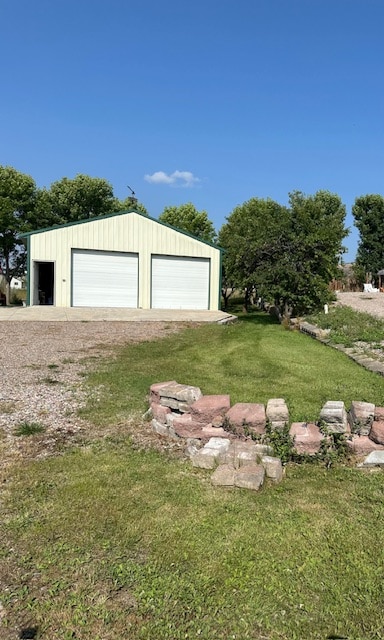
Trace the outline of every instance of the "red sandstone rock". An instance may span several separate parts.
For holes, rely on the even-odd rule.
[[[375,450],[380,450],[384,449],[384,446],[376,443],[367,436],[362,436],[354,435],[351,440],[347,439],[347,445],[351,452],[357,455],[367,455]]]
[[[324,437],[315,423],[296,422],[291,424],[290,432],[290,436],[294,438],[294,447],[297,453],[313,455],[319,451],[321,441]]]
[[[190,414],[185,414],[178,417],[174,417],[172,422],[172,426],[176,434],[181,437],[188,438],[202,438],[202,428],[206,424],[199,422],[195,421]],[[204,436],[207,437],[212,437],[210,436]]]
[[[176,384],[176,381],[172,380],[174,381],[169,381],[152,384],[150,388],[150,402],[159,404],[160,402],[160,397],[159,390],[168,385],[175,384]]]
[[[250,431],[257,434],[261,434],[265,433],[266,421],[266,416],[264,404],[250,403],[237,403],[228,411],[225,416],[231,428],[236,433],[240,435],[244,435],[244,426]]]
[[[151,402],[151,407],[153,418],[160,422],[166,424],[166,416],[171,413],[171,409],[154,402]]]
[[[219,437],[229,438],[230,436],[231,435],[227,432],[221,427],[215,427],[211,424],[208,424],[202,428],[202,434],[204,438]]]
[[[200,398],[193,403],[190,408],[193,419],[206,424],[212,423],[214,421],[216,423],[218,416],[224,416],[230,407],[230,395],[207,395]]]
[[[380,445],[384,445],[384,421],[377,421],[377,420],[373,422],[369,437],[372,440],[376,443]]]
[[[375,407],[374,416],[374,421],[384,421],[384,407]]]

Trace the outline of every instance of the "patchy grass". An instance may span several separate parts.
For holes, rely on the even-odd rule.
[[[384,336],[384,321],[369,314],[355,311],[350,308],[346,307],[335,306],[330,308],[328,314],[320,313],[309,317],[308,321],[313,323],[322,328],[331,330],[329,338],[332,344],[343,344],[348,347],[352,347],[358,341],[369,343],[381,343]]]
[[[383,639],[382,611],[383,587],[380,553],[384,543],[384,494],[382,474],[364,474],[356,469],[340,468],[329,472],[315,466],[289,466],[283,484],[266,486],[260,493],[213,488],[206,473],[160,453],[134,450],[128,442],[105,442],[61,457],[33,463],[21,469],[7,488],[0,525],[0,590],[4,616],[0,628],[0,640],[18,638],[22,628],[36,628],[42,640],[78,638],[84,640],[167,640],[202,639],[277,640],[325,639],[339,636],[357,640]]]
[[[349,406],[352,400],[370,401],[378,405],[384,404],[384,379],[363,369],[342,354],[298,332],[288,331],[264,313],[255,312],[244,317],[235,324],[226,326],[208,325],[189,329],[157,341],[125,346],[112,361],[104,360],[90,378],[91,399],[82,415],[98,424],[106,424],[146,410],[146,399],[151,383],[175,379],[179,382],[199,386],[205,394],[229,393],[233,404],[237,402],[267,402],[269,398],[283,397],[287,402],[292,420],[317,420],[322,405],[328,400],[342,400]]]

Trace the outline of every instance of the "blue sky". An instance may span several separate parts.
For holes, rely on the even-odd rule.
[[[162,0],[0,0],[0,51],[2,63],[0,111],[0,162],[32,175],[40,187],[50,185],[53,181],[83,173],[109,180],[117,197],[126,198],[130,184],[151,215],[157,217],[165,206],[191,202],[207,212],[218,230],[235,206],[253,197],[270,197],[285,205],[289,192],[298,189],[310,195],[323,188],[339,194],[348,208],[347,225],[352,227],[351,207],[356,197],[368,193],[382,193],[384,159],[383,0],[195,0],[191,3]],[[346,241],[349,252],[344,259],[353,260],[359,238],[354,230]]]

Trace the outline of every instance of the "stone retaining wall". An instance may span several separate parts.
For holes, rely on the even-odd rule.
[[[314,455],[319,452],[322,442],[327,434],[345,434],[348,447],[357,457],[372,454],[376,465],[384,463],[384,408],[367,402],[353,401],[348,411],[342,401],[329,401],[324,404],[317,419],[312,422],[290,422],[287,404],[283,398],[271,398],[266,405],[259,403],[238,403],[231,406],[229,395],[203,395],[198,387],[178,383],[174,380],[153,384],[150,389],[150,409],[153,430],[159,435],[175,439],[185,438],[186,444],[186,453],[193,459],[193,465],[211,469],[225,465],[226,469],[217,470],[212,478],[213,483],[240,486],[242,482],[250,484],[254,488],[259,488],[268,469],[274,468],[273,479],[279,482],[282,477],[281,462],[273,457],[271,447],[253,442],[252,435],[261,438],[266,432],[267,422],[271,430],[280,430],[290,425],[289,433],[293,439],[295,451],[300,454]],[[253,466],[246,473],[240,470],[245,466]]]

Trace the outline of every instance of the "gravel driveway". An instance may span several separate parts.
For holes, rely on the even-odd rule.
[[[77,416],[77,411],[85,403],[85,394],[81,384],[85,372],[90,370],[97,362],[97,358],[112,355],[116,346],[128,343],[152,340],[178,331],[186,325],[179,323],[155,322],[4,322],[0,324],[0,358],[1,370],[0,393],[0,468],[16,458],[41,457],[54,453],[67,442],[76,439],[91,427]],[[40,436],[28,437],[17,437],[14,432],[22,422],[39,423],[46,429]]]
[[[384,318],[384,293],[374,293],[372,294],[360,292],[354,293],[347,293],[342,292],[337,294],[337,299],[342,305],[351,307],[357,311],[369,313],[379,317]]]

